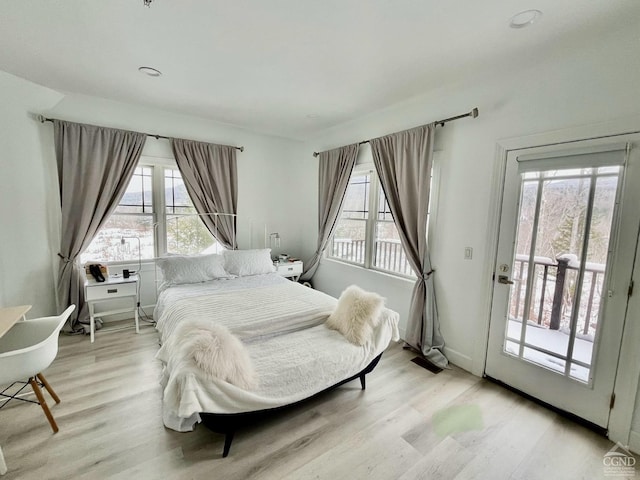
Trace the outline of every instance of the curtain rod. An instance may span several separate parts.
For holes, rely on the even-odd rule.
[[[432,123],[437,126],[437,125],[444,126],[444,124],[452,121],[468,117],[477,118],[480,112],[477,107],[471,110],[470,112],[451,117],[433,122]],[[369,140],[365,140],[358,143],[360,145],[371,142]],[[319,152],[313,152],[313,156],[316,157],[319,155]]]
[[[157,139],[171,139],[171,137],[160,135],[142,132],[140,132],[149,137],[153,137]],[[44,115],[37,115],[37,119],[42,123],[49,122],[53,122],[54,120],[55,119],[45,117]],[[232,148],[234,148],[242,152],[244,151],[244,146],[232,146]],[[201,142],[204,143],[209,143],[207,142]]]

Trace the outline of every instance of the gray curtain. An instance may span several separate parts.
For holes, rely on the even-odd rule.
[[[311,260],[305,263],[305,271],[301,277],[302,280],[309,280],[314,274],[318,267],[322,255],[334,231],[352,171],[356,162],[359,147],[357,143],[336,149],[319,153],[319,194],[318,217],[318,236],[317,249]]]
[[[447,367],[448,361],[442,352],[444,341],[440,333],[433,282],[433,273],[430,262],[426,234],[432,164],[435,125],[427,125],[375,139],[370,141],[375,166],[400,236],[401,242],[410,264],[418,277],[413,290],[405,341],[413,347],[419,349],[428,360],[441,367]]]
[[[78,257],[89,245],[98,231],[113,212],[128,185],[145,143],[146,134],[54,120],[54,137],[58,171],[62,218],[61,230],[60,261],[57,289],[58,308],[60,312],[73,303],[77,306],[70,319],[72,329],[79,319],[87,316],[84,300],[84,270],[79,266]]]
[[[172,149],[188,193],[198,213],[223,213],[236,214],[238,190],[236,152],[236,147],[218,145],[180,139],[171,139]],[[237,248],[236,233],[236,218],[228,216],[217,217],[208,215],[201,215],[201,219],[213,236],[227,248]]]

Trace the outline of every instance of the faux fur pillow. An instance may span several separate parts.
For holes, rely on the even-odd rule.
[[[380,322],[381,313],[384,306],[384,298],[375,293],[365,291],[354,285],[352,285],[343,291],[340,297],[336,308],[325,323],[328,328],[336,330],[343,334],[350,342],[359,345],[363,345],[372,338],[373,330]]]
[[[207,376],[225,381],[246,390],[251,390],[256,388],[258,384],[256,374],[250,357],[243,343],[224,326],[202,322],[189,322],[182,325],[176,333],[180,338],[177,343],[183,349],[181,353],[194,361],[195,365],[199,367]]]

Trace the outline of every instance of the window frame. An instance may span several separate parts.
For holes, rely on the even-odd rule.
[[[369,195],[367,209],[367,218],[349,218],[349,220],[364,222],[365,226],[365,245],[364,262],[362,263],[345,259],[344,258],[332,256],[329,252],[333,251],[333,244],[336,232],[334,232],[329,241],[330,248],[326,249],[324,253],[324,257],[333,260],[362,268],[368,268],[368,259],[370,258],[369,247],[369,243],[368,239],[370,234],[370,214],[373,196],[372,191],[374,187],[374,180],[377,181],[377,176],[373,168],[373,164],[369,165],[356,165],[350,175],[349,184],[354,175],[370,174],[369,185]],[[344,197],[336,223],[341,221],[345,203],[344,204]],[[375,175],[375,179],[373,177]]]
[[[363,264],[338,257],[332,255],[335,232],[330,239],[329,247],[324,251],[324,258],[333,261],[346,264],[403,279],[416,280],[417,276],[384,269],[374,265],[374,247],[376,239],[376,227],[378,223],[389,223],[389,220],[378,220],[379,196],[383,189],[374,164],[370,159],[363,162],[358,162],[354,167],[349,180],[355,175],[368,173],[371,177],[369,191],[369,211],[368,218],[364,220],[367,224],[365,230],[365,260]],[[441,152],[435,150],[433,157],[430,194],[427,223],[427,241],[428,249],[431,253],[434,248],[434,234],[437,223],[437,206],[439,195]],[[342,218],[343,202],[337,221],[338,223]],[[370,214],[375,211],[375,215]]]
[[[156,226],[154,233],[155,251],[155,258],[149,259],[154,261],[158,258],[168,253],[167,218],[182,215],[192,215],[192,214],[169,213],[167,210],[167,204],[165,196],[165,171],[169,169],[179,171],[177,164],[173,158],[165,158],[141,156],[138,166],[149,166],[153,167],[152,195],[154,207],[154,223]],[[219,241],[212,235],[214,242]],[[196,211],[193,215],[197,214]]]
[[[167,205],[165,197],[165,170],[171,169],[180,171],[177,164],[173,158],[156,157],[142,155],[135,167],[150,167],[152,171],[151,174],[151,186],[152,212],[146,213],[130,212],[132,213],[123,213],[115,212],[111,215],[125,215],[147,217],[151,216],[153,225],[154,251],[154,256],[151,258],[142,258],[141,263],[152,263],[162,256],[168,253],[167,247],[168,243],[167,238],[167,217],[181,215],[167,212]],[[137,262],[137,258],[125,260],[103,261],[102,262],[109,265],[125,265]]]
[[[330,240],[330,247],[325,252],[325,258],[338,262],[386,274],[405,279],[415,280],[417,276],[381,268],[375,265],[375,254],[376,230],[378,223],[395,223],[395,221],[383,220],[378,220],[378,213],[380,201],[380,193],[384,194],[377,172],[373,163],[363,163],[355,166],[350,177],[350,182],[352,176],[357,175],[370,174],[369,188],[368,211],[367,218],[361,220],[366,222],[365,229],[365,249],[364,262],[360,263],[338,257],[332,255],[335,231]],[[341,222],[344,204],[343,202],[337,222]]]

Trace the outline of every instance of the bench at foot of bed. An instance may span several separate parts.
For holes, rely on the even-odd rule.
[[[339,382],[332,386],[298,402],[271,409],[234,414],[201,413],[202,422],[208,428],[217,433],[225,434],[225,439],[222,456],[227,457],[229,453],[235,432],[241,428],[251,425],[267,417],[272,414],[306,402],[318,396],[336,388],[359,377],[362,390],[366,389],[366,385],[365,376],[375,368],[379,361],[383,353],[374,358],[367,367],[357,374]]]

